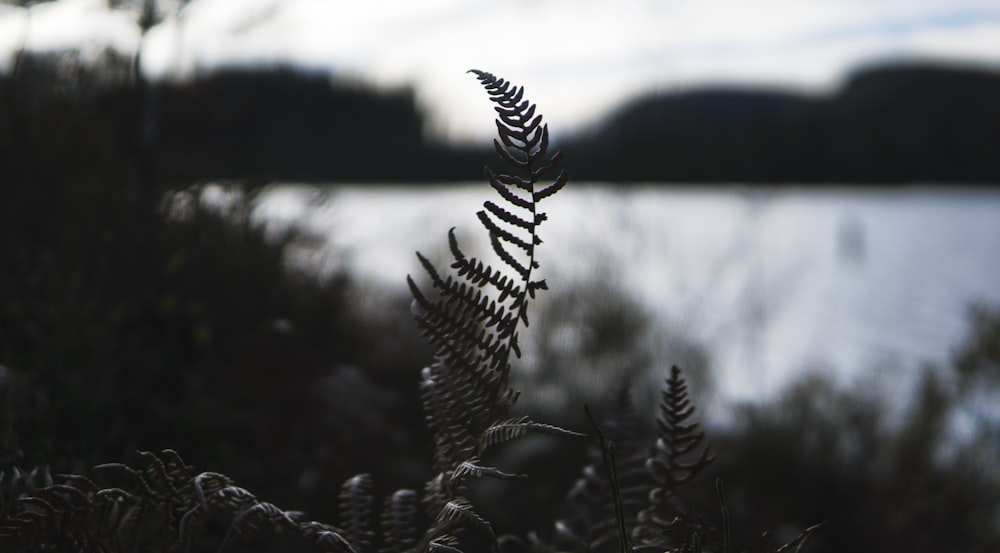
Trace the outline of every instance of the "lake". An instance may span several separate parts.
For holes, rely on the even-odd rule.
[[[722,397],[740,399],[765,396],[805,371],[827,371],[838,384],[850,385],[870,374],[914,374],[924,363],[945,363],[968,329],[967,310],[975,301],[1000,305],[1000,189],[966,189],[946,187],[878,188],[792,188],[623,186],[595,183],[574,183],[542,204],[550,219],[540,227],[542,272],[553,289],[598,279],[626,290],[648,312],[657,328],[708,350]],[[489,251],[475,213],[494,193],[485,182],[456,186],[334,186],[320,190],[299,184],[275,187],[266,194],[258,212],[267,219],[301,221],[327,238],[333,253],[326,263],[346,263],[361,282],[405,292],[405,274],[421,274],[413,251],[444,260],[447,229],[456,226],[466,252]],[[685,361],[660,351],[667,365]]]

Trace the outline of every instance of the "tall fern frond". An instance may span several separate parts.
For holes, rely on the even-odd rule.
[[[563,157],[559,153],[548,157],[549,134],[533,104],[523,98],[523,90],[489,73],[472,70],[496,104],[498,137],[494,142],[495,149],[511,170],[510,174],[495,172],[487,166],[483,171],[499,199],[485,201],[477,216],[488,234],[492,250],[511,275],[463,252],[453,231],[448,234],[452,273],[444,277],[425,256],[417,254],[435,294],[425,294],[409,276],[408,283],[414,298],[414,314],[421,331],[436,350],[436,362],[424,373],[424,383],[431,382],[430,388],[449,387],[432,393],[425,391],[425,405],[432,430],[448,433],[448,439],[438,445],[437,468],[442,471],[462,462],[481,431],[506,416],[515,396],[508,386],[510,355],[519,356],[518,326],[528,324],[527,306],[538,290],[547,288],[544,280],[536,279],[536,246],[542,243],[536,228],[547,218],[537,205],[567,184],[567,172],[561,171],[552,182],[542,182]],[[457,413],[465,414],[462,430],[439,421],[452,420]]]
[[[406,278],[413,297],[412,310],[418,326],[435,351],[434,362],[422,370],[420,389],[426,420],[434,435],[434,464],[438,474],[425,485],[424,506],[433,523],[421,543],[424,549],[454,551],[461,546],[460,528],[487,531],[492,547],[497,547],[495,534],[464,496],[468,479],[486,477],[509,479],[517,476],[480,463],[484,449],[531,432],[568,437],[578,434],[550,425],[536,423],[525,418],[509,419],[509,410],[517,396],[508,384],[511,356],[519,357],[518,328],[528,325],[528,305],[547,284],[537,277],[536,247],[542,243],[537,228],[547,219],[538,204],[564,187],[568,176],[564,170],[548,181],[563,155],[548,155],[549,133],[534,105],[524,98],[524,90],[481,70],[472,70],[495,104],[498,137],[493,146],[508,169],[498,172],[486,166],[483,172],[497,196],[484,202],[477,216],[487,235],[498,267],[464,252],[453,229],[447,234],[451,261],[449,271],[441,271],[423,255],[416,253],[431,288],[425,292],[410,275]]]

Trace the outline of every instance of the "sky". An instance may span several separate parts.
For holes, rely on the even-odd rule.
[[[390,87],[411,86],[429,118],[429,132],[451,140],[484,139],[493,135],[492,108],[468,69],[482,69],[525,86],[526,94],[546,117],[554,136],[587,128],[628,99],[642,93],[667,92],[720,84],[786,88],[817,93],[833,91],[851,70],[866,64],[897,61],[943,61],[1000,69],[1000,3],[996,0],[671,0],[193,0],[179,9],[177,0],[160,0],[167,17],[141,41],[134,12],[108,10],[106,0],[60,0],[23,8],[0,4],[0,71],[8,71],[14,52],[23,45],[39,52],[78,47],[87,56],[111,47],[128,53],[142,47],[144,70],[153,77],[185,79],[225,64],[293,63]]]

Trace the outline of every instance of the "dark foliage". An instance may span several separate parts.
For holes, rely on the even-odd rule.
[[[328,493],[335,492],[345,477],[363,470],[391,467],[393,484],[404,475],[430,470],[418,445],[424,432],[418,424],[382,443],[409,453],[389,455],[381,447],[361,447],[355,434],[357,414],[334,391],[358,373],[347,366],[367,368],[350,399],[381,405],[380,415],[363,422],[376,427],[391,418],[416,420],[420,409],[412,380],[397,377],[415,371],[426,352],[416,332],[381,327],[376,333],[352,307],[353,286],[343,273],[319,278],[286,262],[294,252],[309,249],[314,238],[295,230],[271,236],[251,218],[258,186],[230,184],[230,205],[219,209],[201,201],[203,186],[188,181],[162,180],[151,173],[136,138],[142,123],[127,59],[109,56],[105,73],[81,72],[73,60],[38,60],[26,55],[17,79],[27,89],[1,86],[0,141],[6,150],[0,166],[0,393],[0,468],[49,464],[55,471],[81,473],[86,467],[108,459],[130,460],[136,450],[157,450],[168,443],[202,466],[230,466],[229,474],[272,499],[311,507],[322,515]],[[365,353],[387,339],[408,347],[374,357]],[[341,449],[360,452],[349,459],[338,454]]]
[[[382,444],[411,453],[389,455],[353,434],[357,429],[420,416],[415,384],[398,374],[414,372],[422,351],[415,331],[382,337],[408,346],[415,358],[389,352],[377,359],[364,352],[379,343],[350,304],[352,286],[342,275],[323,280],[289,267],[284,258],[309,238],[295,233],[271,239],[249,219],[250,204],[241,199],[224,214],[197,201],[198,189],[171,194],[172,205],[194,202],[171,217],[97,185],[82,185],[90,195],[74,203],[50,202],[29,185],[7,191],[16,202],[2,204],[0,251],[7,262],[0,274],[0,359],[4,367],[0,413],[0,453],[5,463],[46,464],[74,473],[108,458],[129,459],[134,451],[168,444],[181,448],[200,465],[232,467],[229,474],[271,498],[320,508],[342,479],[366,467],[393,466],[396,474],[429,470],[417,444],[422,434],[418,427]],[[357,402],[381,405],[380,416],[358,421]],[[336,392],[342,386],[353,387],[349,402]],[[357,451],[353,458],[340,457],[339,450]],[[363,374],[346,368],[352,364],[368,369]]]
[[[531,434],[567,436],[575,434],[510,412],[516,395],[508,382],[511,360],[519,353],[518,330],[527,324],[527,305],[546,284],[535,275],[538,228],[545,218],[535,205],[564,186],[566,173],[545,177],[560,156],[547,157],[548,131],[520,89],[487,73],[477,72],[499,113],[496,151],[512,174],[485,171],[498,197],[485,203],[479,219],[490,236],[495,262],[473,259],[450,236],[451,266],[443,272],[421,256],[427,279],[410,282],[418,324],[435,351],[417,389],[408,378],[430,354],[407,334],[370,326],[351,306],[352,284],[342,275],[323,281],[284,262],[293,249],[308,246],[309,237],[293,232],[271,239],[251,220],[252,192],[222,209],[200,203],[200,187],[153,179],[127,151],[137,125],[129,115],[103,123],[47,104],[31,115],[43,119],[53,113],[95,125],[95,142],[86,149],[28,128],[29,117],[15,116],[13,128],[36,138],[4,169],[5,203],[0,204],[0,418],[0,540],[7,551],[59,550],[330,551],[357,553],[429,551],[731,551],[742,542],[748,551],[793,551],[809,539],[810,550],[996,550],[999,544],[996,523],[996,422],[978,418],[974,443],[946,448],[947,422],[969,399],[994,389],[998,316],[986,308],[975,312],[976,332],[956,355],[957,387],[929,372],[903,425],[887,427],[879,409],[818,381],[801,385],[775,406],[746,407],[739,432],[713,432],[713,464],[679,369],[669,374],[651,434],[623,393],[617,410],[598,425],[602,448],[594,448],[563,513],[546,513],[524,526],[555,529],[512,536],[477,503],[476,484],[522,478],[495,458],[497,446]],[[68,159],[65,167],[38,166],[48,145]],[[579,457],[558,457],[549,465],[552,473],[575,471]],[[337,525],[317,523],[271,502],[301,507]],[[724,478],[713,488],[695,477],[712,467]],[[430,437],[414,415],[422,399]],[[154,455],[164,444],[184,450],[192,466],[171,450]],[[381,364],[368,361],[388,349],[399,352]],[[501,503],[520,516],[529,497],[526,501]],[[125,460],[88,471],[86,467],[109,458]],[[422,491],[406,488],[426,478]],[[402,419],[404,432],[390,430]]]
[[[476,72],[499,107],[497,154],[524,176],[486,173],[492,186],[511,207],[527,210],[530,220],[488,201],[479,216],[491,237],[496,253],[513,275],[508,276],[463,255],[452,237],[456,273],[470,285],[494,285],[498,298],[476,297],[440,278],[429,262],[421,258],[444,302],[428,299],[410,280],[419,324],[437,352],[435,363],[425,369],[421,387],[428,424],[434,432],[437,475],[428,481],[422,501],[428,524],[424,532],[416,531],[416,496],[406,489],[392,496],[381,519],[376,516],[372,478],[365,474],[350,478],[341,486],[339,505],[341,528],[300,521],[296,515],[261,500],[219,473],[195,473],[170,449],[162,459],[143,452],[144,470],[117,463],[97,468],[114,468],[129,477],[135,486],[102,488],[85,477],[70,475],[62,482],[26,491],[4,500],[0,539],[6,551],[30,551],[37,547],[111,551],[132,550],[150,542],[165,550],[189,550],[213,520],[221,521],[224,532],[219,552],[262,531],[304,538],[318,549],[366,553],[403,547],[389,539],[415,544],[417,550],[446,550],[479,545],[495,550],[500,546],[491,524],[478,514],[464,494],[470,480],[486,477],[509,479],[516,476],[482,464],[479,458],[486,449],[529,433],[569,436],[578,434],[524,418],[509,418],[507,411],[515,396],[507,386],[510,352],[517,352],[517,326],[527,322],[526,304],[545,283],[531,278],[538,239],[534,228],[545,219],[533,204],[558,191],[566,182],[565,171],[551,184],[535,186],[560,157],[547,158],[548,133],[533,105],[520,99],[523,92],[486,73]],[[176,396],[166,396],[182,405],[167,405],[168,422],[195,415],[199,421],[224,422],[234,404],[226,403],[226,411],[203,411],[221,405],[230,385],[250,377],[250,397],[235,397],[254,410],[267,410],[267,401],[282,400],[282,387],[299,393],[309,389],[318,376],[308,372],[251,374],[254,360],[270,351],[228,351],[223,347],[211,359],[219,388],[200,389],[182,377],[188,357],[174,358],[178,343],[161,355],[174,378],[152,383],[156,388],[124,393],[125,398],[163,397],[159,387],[177,387]],[[54,383],[73,382],[77,399],[60,400],[61,407],[100,404],[129,407],[121,398],[101,397],[59,371],[62,367],[47,367],[31,357],[46,344],[27,333],[21,349],[2,353],[18,367],[26,364],[33,375],[57,372]],[[214,324],[213,310],[201,308],[180,313],[195,318],[190,346],[204,347],[243,327]],[[43,438],[54,434],[77,438],[88,434],[80,430],[48,432],[49,428],[24,428],[20,421],[25,414],[31,420],[32,410],[18,410],[4,429],[16,437]],[[167,201],[167,228],[203,213],[198,208]],[[306,427],[293,419],[303,406],[284,402],[277,411],[286,416],[271,432],[280,436],[283,429]],[[246,212],[234,219],[231,209],[222,236],[233,230],[254,231]],[[172,276],[189,262],[183,250],[168,258],[167,267],[153,267]],[[167,295],[152,307],[169,320],[181,299]],[[261,318],[236,301],[219,312],[235,312],[244,324]],[[264,282],[280,289],[282,272],[274,269]],[[97,375],[116,383],[120,394],[123,373]],[[155,431],[156,418],[128,428]],[[159,366],[137,366],[143,376],[157,375]],[[264,290],[235,290],[236,297],[249,297]],[[372,530],[377,519],[384,524],[382,540]],[[510,247],[522,248],[528,255],[520,262]],[[12,283],[32,282],[31,278],[13,273]],[[140,318],[139,328],[165,329]],[[226,371],[233,355],[240,373]],[[269,259],[266,267],[284,267],[280,259]],[[207,396],[205,407],[187,403]],[[25,481],[17,471],[12,490]],[[321,428],[305,428],[313,440]],[[485,323],[482,333],[475,332],[473,322]],[[183,437],[175,434],[165,441],[183,442]],[[224,244],[237,250],[243,243],[239,241]],[[283,249],[263,247],[264,252],[280,253]],[[226,262],[240,261],[239,255],[228,255]],[[140,298],[144,288],[127,290]],[[7,246],[20,255],[15,241]],[[457,311],[445,305],[459,301]],[[152,231],[143,238],[160,238]],[[254,385],[265,386],[257,395]],[[32,329],[30,319],[22,328]]]
[[[969,409],[966,401],[949,389],[940,370],[927,369],[902,423],[892,424],[878,400],[839,390],[821,379],[803,380],[775,404],[744,407],[740,414],[741,425],[729,432],[717,432],[713,435],[719,458],[717,468],[726,482],[733,511],[745,514],[734,522],[734,534],[744,534],[764,525],[782,532],[820,520],[827,522],[810,544],[810,552],[857,551],[991,551],[1000,546],[1000,528],[997,524],[1000,477],[996,470],[998,423],[985,420],[971,442],[956,443],[949,424],[955,414]]]

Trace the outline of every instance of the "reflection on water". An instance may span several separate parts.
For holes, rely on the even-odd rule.
[[[912,371],[924,362],[943,362],[966,329],[966,311],[972,302],[1000,303],[1000,190],[906,189],[785,189],[624,187],[596,184],[573,184],[548,202],[549,220],[542,227],[542,269],[551,286],[583,282],[595,274],[634,291],[662,326],[708,348],[724,396],[746,398],[770,391],[801,370],[838,370],[836,381],[845,382],[871,371]],[[314,190],[303,186],[278,187],[267,195],[260,212],[269,218],[299,218],[325,234],[338,253],[330,262],[346,259],[361,278],[403,290],[405,274],[419,272],[413,252],[444,255],[446,230],[456,225],[465,249],[485,255],[489,250],[474,214],[491,191],[481,183],[457,187],[385,187],[337,186],[316,205],[306,205]]]

